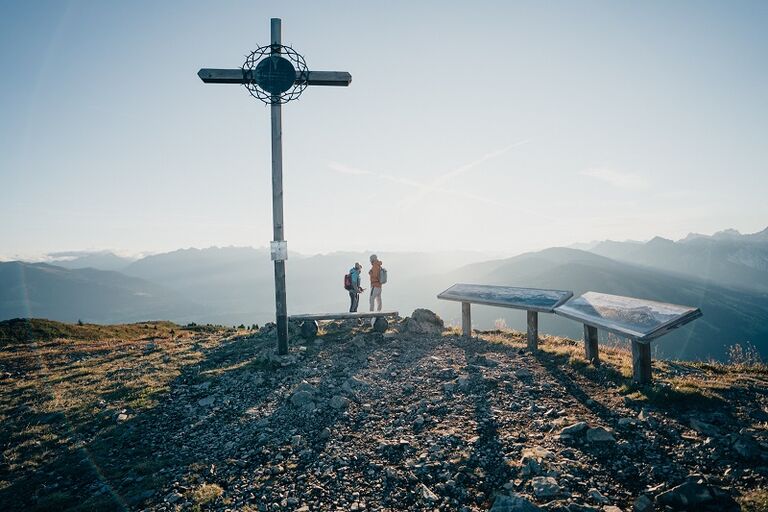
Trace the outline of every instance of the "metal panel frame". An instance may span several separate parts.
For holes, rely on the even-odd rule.
[[[644,332],[622,327],[609,320],[587,315],[574,310],[564,309],[568,307],[568,303],[556,307],[554,313],[560,316],[619,335],[626,338],[643,343],[649,342],[702,316],[700,309],[680,305],[630,297],[607,294],[589,291],[572,300],[577,300],[588,293],[614,297],[619,297],[643,303],[656,304],[688,308],[693,310],[658,325],[650,331]]]
[[[474,304],[484,305],[514,309],[547,313],[553,313],[554,309],[562,305],[573,296],[573,292],[565,290],[561,290],[504,286],[490,285],[479,285],[464,283],[456,283],[444,291],[437,295],[438,299],[460,302],[466,302]],[[468,295],[461,296],[457,295],[451,296],[450,291],[457,286],[472,286],[493,289],[516,290],[554,292],[564,294],[562,298],[549,308],[519,304],[511,304],[507,302],[485,300],[472,297]]]

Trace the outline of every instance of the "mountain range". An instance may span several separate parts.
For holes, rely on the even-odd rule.
[[[729,344],[752,342],[764,356],[768,356],[768,229],[748,236],[730,229],[710,236],[693,234],[677,242],[656,237],[648,242],[602,242],[579,248],[553,248],[502,259],[490,259],[479,253],[379,253],[391,277],[384,291],[384,306],[406,315],[419,306],[433,309],[450,323],[459,324],[461,311],[457,303],[436,300],[436,295],[456,282],[566,289],[578,294],[591,290],[700,307],[705,316],[654,343],[655,356],[688,359],[725,358]],[[163,319],[179,322],[220,323],[224,325],[262,323],[274,318],[273,268],[266,249],[231,247],[201,249],[185,249],[133,260],[105,253],[67,254],[66,260],[49,263],[0,262],[0,320],[18,317],[42,317],[60,321],[108,323]],[[289,313],[344,311],[349,305],[342,278],[356,260],[366,266],[369,253],[340,252],[315,256],[291,255],[286,265]],[[500,324],[524,330],[524,312],[475,305],[472,318],[476,328],[491,328]],[[580,338],[581,325],[552,315],[540,315],[540,332]],[[368,309],[364,293],[360,309]]]

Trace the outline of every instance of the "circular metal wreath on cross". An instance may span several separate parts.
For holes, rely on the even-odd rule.
[[[289,46],[281,45],[271,45],[258,48],[249,55],[242,67],[244,74],[251,77],[244,85],[252,96],[267,104],[282,104],[298,98],[307,86],[308,69],[304,58]]]

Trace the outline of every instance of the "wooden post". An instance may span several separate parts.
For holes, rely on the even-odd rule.
[[[585,356],[588,362],[594,365],[599,365],[598,344],[598,331],[596,327],[591,326],[584,324]]]
[[[273,96],[271,106],[272,191],[273,195],[273,235],[274,241],[284,241],[283,200],[282,171],[282,136],[281,105],[278,96]],[[288,353],[287,312],[285,274],[285,261],[276,259],[274,263],[276,310],[276,320],[278,340],[278,353],[284,355]],[[271,18],[271,37],[272,53],[280,53],[281,37],[281,20],[277,18]]]
[[[650,343],[641,343],[635,340],[632,340],[632,355],[633,377],[633,382],[642,385],[649,384],[652,382],[651,359]]]
[[[467,302],[462,302],[462,332],[464,336],[471,337],[472,330],[471,319],[471,304]]]
[[[528,349],[535,352],[538,348],[538,312],[529,310],[527,312],[527,341]]]

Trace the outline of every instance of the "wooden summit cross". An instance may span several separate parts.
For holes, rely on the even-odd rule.
[[[347,72],[323,71],[309,71],[303,57],[287,46],[281,44],[281,19],[271,18],[271,41],[269,46],[261,47],[251,53],[241,69],[200,69],[198,76],[206,83],[243,84],[252,95],[271,106],[272,193],[273,197],[273,240],[271,244],[271,258],[274,262],[276,305],[276,321],[278,337],[278,354],[288,354],[287,312],[285,277],[285,261],[287,257],[287,243],[284,239],[282,171],[282,140],[281,105],[298,97],[308,85],[347,86],[351,83],[351,75]]]

